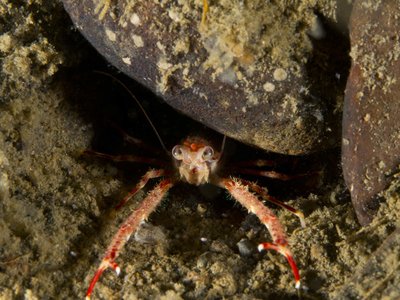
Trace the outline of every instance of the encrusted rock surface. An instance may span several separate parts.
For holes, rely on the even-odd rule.
[[[360,223],[364,225],[371,221],[379,205],[379,198],[377,194],[385,188],[391,180],[391,176],[397,169],[400,162],[400,52],[400,38],[399,34],[400,22],[400,10],[398,1],[370,2],[356,1],[352,12],[350,29],[352,66],[346,89],[343,124],[342,160],[345,179],[351,193],[353,203]]]
[[[157,93],[170,105],[196,120],[233,138],[267,150],[287,154],[306,154],[339,144],[341,106],[347,69],[346,39],[323,26],[315,11],[334,24],[335,6],[329,1],[317,4],[312,1],[293,4],[252,1],[243,6],[240,1],[218,1],[210,3],[205,23],[201,23],[202,1],[163,2],[155,1],[99,1],[87,0],[79,1],[63,0],[64,5],[75,25],[106,59],[120,70]]]

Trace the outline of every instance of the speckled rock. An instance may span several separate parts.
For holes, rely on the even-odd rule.
[[[400,28],[400,10],[398,1],[370,2],[356,1],[353,10],[351,18],[351,46],[352,66],[346,90],[343,125],[342,161],[345,179],[351,193],[352,201],[361,224],[366,225],[371,221],[379,205],[378,193],[387,186],[400,161],[400,62],[400,38],[398,29]]]
[[[103,1],[85,0],[81,1],[63,0],[64,5],[75,25],[104,57],[119,69],[155,92],[176,109],[230,137],[272,151],[288,154],[305,154],[338,144],[340,128],[340,106],[346,73],[345,40],[322,26],[315,14],[315,10],[328,19],[333,19],[335,2],[326,0],[317,5],[313,0],[295,4],[270,3],[263,0],[252,1],[244,6],[241,1],[217,1],[211,3],[205,22],[201,23],[202,11],[202,1]]]

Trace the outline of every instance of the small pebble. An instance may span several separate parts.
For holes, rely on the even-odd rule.
[[[253,253],[253,249],[254,247],[251,242],[247,239],[243,238],[237,244],[238,249],[241,256],[249,256]]]

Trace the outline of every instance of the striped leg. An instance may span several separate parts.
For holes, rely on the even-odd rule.
[[[306,176],[304,174],[298,175],[290,175],[273,171],[268,171],[256,169],[244,168],[234,168],[235,172],[242,174],[254,175],[259,176],[265,177],[273,179],[276,179],[284,181],[290,180]]]
[[[145,150],[155,153],[159,153],[160,151],[160,149],[153,147],[152,146],[147,144],[141,140],[132,136],[127,133],[120,127],[115,123],[111,121],[106,122],[109,123],[111,127],[112,127],[123,137],[124,141],[125,141],[131,144],[139,147]]]
[[[234,164],[234,167],[273,167],[277,165],[277,161],[273,160],[257,159],[253,160],[247,161],[241,161]]]
[[[151,169],[144,174],[141,179],[137,184],[123,199],[115,208],[117,210],[121,208],[124,205],[139,191],[145,186],[150,179],[152,179],[160,177],[165,175],[165,170],[161,169],[156,169],[158,170]]]
[[[152,164],[160,166],[164,166],[167,164],[157,159],[147,157],[143,157],[132,155],[112,155],[99,152],[87,149],[88,150],[84,150],[83,154],[85,155],[89,155],[118,162],[132,162],[139,163]]]
[[[269,195],[266,189],[261,187],[258,185],[252,182],[242,179],[238,179],[241,183],[247,186],[252,190],[258,194],[264,199],[281,207],[287,210],[298,217],[303,228],[307,226],[306,225],[304,215],[302,212],[288,205]]]
[[[219,186],[229,191],[229,192],[238,202],[252,213],[254,213],[267,228],[272,238],[273,243],[263,243],[258,246],[259,251],[268,249],[272,249],[284,255],[292,269],[295,280],[295,287],[300,289],[300,275],[292,254],[289,247],[285,233],[278,219],[253,193],[249,192],[248,187],[244,185],[237,179],[224,178],[214,182]]]
[[[129,238],[137,229],[141,222],[147,219],[149,215],[153,212],[166,193],[173,185],[172,181],[169,179],[164,179],[151,191],[148,194],[136,210],[126,219],[112,239],[112,241],[107,249],[103,258],[93,278],[92,279],[86,294],[86,299],[89,300],[96,283],[104,271],[108,268],[114,269],[118,275],[120,273],[120,269],[115,260],[119,254],[120,251]]]

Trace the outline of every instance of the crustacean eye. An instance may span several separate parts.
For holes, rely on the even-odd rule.
[[[182,147],[179,145],[177,145],[173,147],[172,151],[171,151],[174,158],[178,160],[182,160],[183,156],[183,154]]]
[[[214,155],[214,151],[212,147],[206,146],[203,152],[203,155],[202,156],[204,160],[208,160],[212,159]]]

